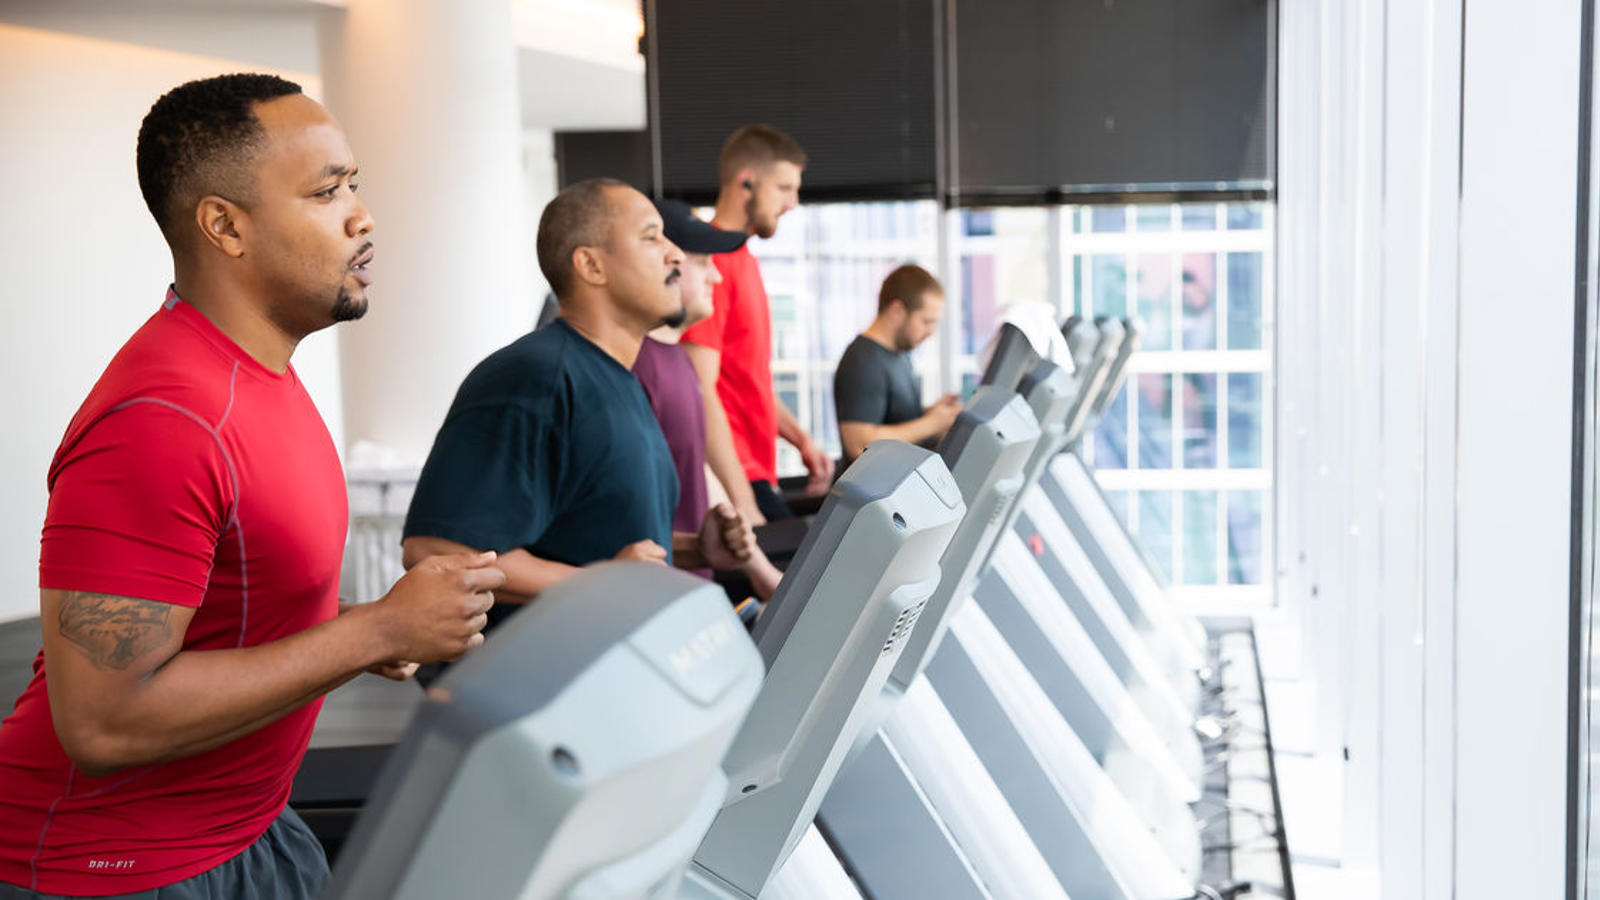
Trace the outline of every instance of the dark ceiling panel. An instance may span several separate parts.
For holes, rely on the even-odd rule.
[[[1260,188],[1271,184],[1269,0],[1072,0],[955,0],[957,157],[958,183],[962,193],[1036,195],[1053,193]]]
[[[654,4],[652,76],[658,95],[662,187],[665,195],[704,200],[716,194],[716,163],[723,140],[740,126],[763,121],[792,133],[810,156],[802,187],[807,197],[933,196],[936,178],[933,0],[673,0]]]
[[[597,132],[558,132],[555,136],[555,151],[559,186],[564,188],[578,181],[596,177],[611,177],[621,179],[648,195],[653,193],[650,139],[648,131],[601,131]]]

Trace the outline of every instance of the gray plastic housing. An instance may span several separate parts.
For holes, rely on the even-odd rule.
[[[1077,382],[1070,373],[1048,360],[1041,360],[1022,380],[1019,389],[1039,425],[1040,435],[1023,467],[1022,482],[1017,498],[1011,505],[994,541],[990,543],[978,565],[977,572],[980,577],[991,561],[999,536],[1011,530],[1017,519],[1022,506],[1021,498],[1040,480],[1052,459],[1068,446],[1067,421],[1078,399]]]
[[[720,588],[690,574],[642,563],[606,563],[583,570],[545,591],[433,685],[381,774],[332,876],[327,898],[428,898],[459,896],[467,883],[473,896],[528,900],[667,897],[675,893],[688,862],[726,793],[719,763],[756,696],[763,676],[760,656]]]
[[[1092,416],[1098,418],[1112,402],[1126,380],[1129,362],[1141,343],[1146,328],[1140,320],[1133,318],[1125,318],[1121,320],[1123,337],[1105,378],[1103,386],[1092,407]]]
[[[1077,394],[1066,423],[1066,438],[1069,444],[1076,442],[1084,431],[1089,421],[1094,401],[1100,393],[1121,340],[1121,325],[1111,320],[1092,322],[1073,316],[1063,328],[1077,371]]]
[[[868,715],[940,575],[939,561],[965,511],[959,489],[939,456],[901,441],[874,441],[835,484],[754,632],[769,672],[760,694],[722,764],[730,783],[725,803],[695,856],[692,877],[729,896],[757,898],[802,837]]]
[[[980,385],[993,386],[1014,392],[1020,380],[1039,360],[1040,356],[1024,332],[1017,325],[1007,322],[1001,324],[995,349],[980,379]]]
[[[888,680],[888,694],[898,696],[923,671],[944,635],[957,605],[966,600],[1024,485],[1024,465],[1040,437],[1040,428],[1027,403],[1011,390],[992,385],[978,388],[938,448],[959,488],[967,510],[940,562],[942,575]]]

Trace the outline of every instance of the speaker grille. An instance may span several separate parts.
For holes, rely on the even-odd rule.
[[[912,630],[926,603],[925,599],[902,611],[897,618],[882,648],[882,653],[888,653]]]

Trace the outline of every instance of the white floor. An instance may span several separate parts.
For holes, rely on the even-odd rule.
[[[1311,712],[1314,707],[1309,686],[1300,676],[1298,661],[1300,642],[1292,627],[1271,613],[1257,617],[1257,640],[1262,666],[1280,795],[1296,896],[1300,900],[1374,900],[1380,896],[1379,876],[1375,870],[1347,867],[1342,864],[1341,841],[1344,761],[1336,756],[1316,754]]]

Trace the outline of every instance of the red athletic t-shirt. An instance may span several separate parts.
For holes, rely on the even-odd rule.
[[[119,351],[71,422],[49,470],[50,498],[41,540],[40,587],[133,597],[198,608],[182,642],[185,651],[259,646],[336,616],[339,571],[347,524],[347,497],[342,471],[328,431],[292,367],[282,375],[264,368],[171,291],[166,302]],[[74,769],[54,733],[41,652],[31,682],[0,726],[0,881],[46,893],[94,896],[142,891],[177,882],[227,861],[255,841],[282,811],[321,703],[309,704],[248,735],[199,755],[95,778]]]
[[[711,257],[724,281],[713,289],[714,314],[686,330],[683,340],[721,353],[717,392],[726,412],[737,452],[748,480],[776,482],[778,418],[771,368],[771,311],[758,263],[746,245],[736,251]]]

